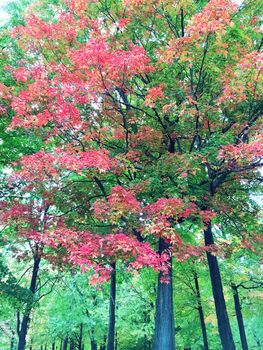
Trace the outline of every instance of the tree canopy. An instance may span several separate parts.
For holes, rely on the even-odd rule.
[[[102,0],[40,0],[9,3],[10,19],[1,29],[0,83],[1,199],[0,297],[4,305],[0,323],[4,349],[53,349],[130,350],[221,349],[225,350],[261,348],[260,301],[262,297],[261,233],[262,131],[262,16],[259,0],[238,2],[227,0],[196,1]]]

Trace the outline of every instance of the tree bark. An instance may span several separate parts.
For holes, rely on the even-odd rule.
[[[70,350],[74,350],[75,348],[75,344],[73,339],[71,337],[70,342]]]
[[[31,300],[27,305],[26,308],[25,313],[22,320],[20,329],[18,329],[18,350],[25,350],[26,344],[26,338],[30,321],[30,316],[32,309],[33,304]],[[33,297],[36,291],[36,287],[40,261],[41,259],[38,253],[38,248],[34,256],[34,261],[32,273],[31,277],[30,290],[32,293],[32,297]]]
[[[242,347],[243,350],[248,350],[248,345],[245,330],[242,313],[241,308],[241,306],[238,293],[238,287],[234,284],[232,284],[233,295],[234,297],[235,311],[239,329],[240,336]]]
[[[155,328],[154,341],[154,350],[175,350],[175,338],[174,321],[173,298],[172,273],[172,258],[169,260],[170,266],[167,277],[169,283],[162,283],[163,273],[159,271],[158,282],[158,287],[156,303]],[[159,254],[160,254],[169,248],[169,244],[166,243],[163,238],[159,238]]]
[[[200,323],[202,331],[203,341],[204,346],[204,350],[209,350],[207,334],[206,329],[206,325],[205,325],[203,309],[201,300],[199,284],[198,280],[198,276],[195,270],[194,273],[194,278],[196,294],[198,307],[198,311],[199,315]]]
[[[228,316],[224,297],[222,284],[220,272],[218,264],[217,258],[209,252],[207,252],[207,259],[209,267],[210,275],[215,306],[218,324],[219,333],[223,350],[236,350],[235,345],[233,339],[232,333]],[[212,230],[211,223],[209,223],[207,227],[204,231],[205,244],[208,246],[215,243],[214,242]]]
[[[82,350],[82,346],[83,334],[83,323],[81,323],[80,326],[80,330],[78,344],[78,350]]]
[[[97,350],[97,344],[95,340],[91,340],[91,350]]]
[[[63,343],[62,350],[67,350],[68,341],[68,337],[65,337],[63,341]]]
[[[115,310],[116,304],[116,263],[112,263],[111,266],[112,267],[110,285],[110,290],[109,311],[109,316],[108,333],[108,337],[107,350],[114,350],[115,332],[115,320],[116,316],[115,314],[116,308]]]

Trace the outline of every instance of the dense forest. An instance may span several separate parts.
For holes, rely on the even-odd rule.
[[[262,2],[258,0],[33,0],[9,1],[5,8],[10,17],[0,27],[0,303],[0,350],[242,350],[263,349],[262,214],[262,73]]]

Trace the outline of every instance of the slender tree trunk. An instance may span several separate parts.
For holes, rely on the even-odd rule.
[[[198,278],[196,271],[194,271],[194,277],[196,294],[198,307],[198,311],[199,315],[200,323],[202,331],[203,340],[204,346],[204,350],[209,350],[207,334],[206,329],[206,325],[205,325],[203,309],[201,300],[200,291],[199,285]]]
[[[68,337],[65,337],[63,341],[63,343],[62,350],[67,350],[68,341]]]
[[[116,292],[116,263],[112,263],[111,265],[112,269],[111,273],[110,290],[109,312],[109,316],[108,335],[108,339],[107,350],[114,350],[115,326],[115,322]]]
[[[91,350],[97,350],[97,344],[95,340],[91,340]]]
[[[53,342],[52,345],[52,350],[55,350],[55,342]]]
[[[74,341],[71,337],[70,342],[70,350],[74,350],[75,346]]]
[[[209,268],[214,300],[215,304],[217,318],[220,338],[221,340],[223,350],[235,350],[235,345],[233,339],[232,333],[226,307],[223,291],[222,283],[217,258],[209,252],[207,252],[207,257]],[[215,243],[214,242],[212,231],[211,223],[209,223],[207,227],[204,231],[205,244],[208,246]]]
[[[26,338],[30,321],[30,316],[32,308],[32,302],[31,302],[27,305],[25,313],[23,316],[20,329],[18,331],[18,350],[25,350],[26,342]],[[31,290],[33,297],[36,291],[36,287],[38,274],[40,261],[41,259],[38,254],[38,249],[34,257],[34,261],[31,279],[30,288],[30,292]]]
[[[248,350],[248,345],[245,330],[242,313],[241,310],[241,306],[238,293],[238,289],[236,285],[234,284],[232,284],[233,295],[234,297],[235,311],[239,329],[240,336],[242,347],[243,350]]]
[[[79,340],[78,345],[78,350],[82,350],[82,346],[83,332],[83,323],[81,323],[80,326]]]
[[[168,274],[168,283],[162,283],[163,274],[160,271],[158,278],[158,287],[156,303],[155,328],[154,341],[154,350],[175,350],[175,337],[174,322],[173,299],[172,271],[172,257],[169,262],[170,266]],[[165,242],[163,238],[159,238],[159,252],[160,254],[170,247],[169,245]]]

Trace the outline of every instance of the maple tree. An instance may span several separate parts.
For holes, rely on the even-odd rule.
[[[23,130],[42,139],[41,149],[34,153],[22,156],[13,166],[15,171],[7,180],[10,186],[18,186],[23,195],[20,203],[3,204],[2,220],[19,219],[19,233],[38,244],[65,250],[65,260],[86,270],[93,267],[95,273],[90,282],[101,283],[111,279],[111,285],[108,350],[114,349],[116,280],[116,263],[123,260],[129,269],[151,267],[159,272],[156,306],[154,349],[175,349],[172,260],[185,261],[190,257],[201,259],[207,255],[221,341],[223,349],[235,349],[224,297],[217,256],[225,247],[214,240],[213,225],[220,225],[225,213],[235,214],[236,198],[246,205],[249,201],[249,193],[241,198],[242,188],[258,182],[257,170],[262,164],[262,138],[259,128],[261,120],[262,102],[260,98],[262,61],[260,29],[260,19],[250,3],[239,8],[237,4],[228,0],[212,0],[208,2],[190,2],[112,1],[106,3],[102,1],[61,0],[54,3],[48,1],[32,4],[24,14],[25,22],[12,29],[11,35],[24,55],[19,61],[5,66],[15,84],[0,85],[2,114],[10,107],[13,113],[8,132]],[[246,228],[241,233],[243,246],[252,248],[258,238]],[[39,198],[34,212],[25,205],[27,193],[36,193]],[[35,221],[35,213],[45,212],[45,207],[52,211],[39,231],[39,220]],[[204,244],[198,237],[200,231],[204,231]]]

